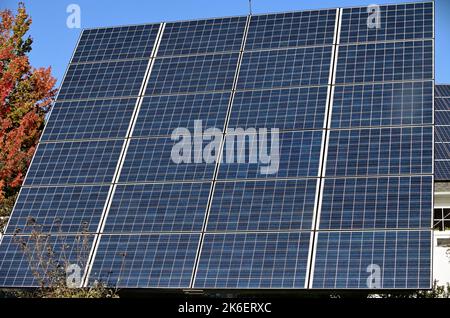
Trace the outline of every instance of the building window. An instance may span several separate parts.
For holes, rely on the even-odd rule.
[[[443,231],[450,230],[450,208],[435,208],[434,211],[434,222],[433,222],[435,231],[436,230]]]

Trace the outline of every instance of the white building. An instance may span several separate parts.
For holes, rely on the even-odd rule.
[[[434,218],[433,222],[435,231],[434,235],[433,268],[433,279],[438,281],[438,285],[444,285],[450,282],[450,183],[444,182],[437,182],[435,185],[435,203]]]

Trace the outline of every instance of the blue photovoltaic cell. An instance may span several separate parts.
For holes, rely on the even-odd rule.
[[[445,98],[441,97],[443,98],[435,98],[435,110],[438,111],[450,111],[450,96],[449,98]],[[438,114],[437,111],[436,114]]]
[[[333,44],[333,39],[337,9],[328,10],[295,12],[252,16],[250,22],[245,49],[247,50],[266,49],[273,49],[287,47],[309,46]]]
[[[450,97],[450,85],[436,85],[435,88],[435,97]]]
[[[79,64],[71,64],[67,72],[58,96],[58,100],[79,99],[130,96],[137,96],[143,80],[145,71],[148,64],[148,59],[142,59],[140,60],[113,61],[97,63]]]
[[[63,275],[67,263],[77,265],[81,267],[81,275],[83,275],[85,269],[83,265],[87,263],[93,240],[91,236],[79,235],[74,236],[56,235],[48,235],[30,238],[30,236],[14,236],[4,235],[0,245],[0,286],[5,287],[40,287],[42,282],[36,279],[37,274],[41,277],[46,287],[54,286],[54,282],[50,285],[49,280],[56,280],[54,275],[49,277],[48,272],[52,272],[61,271]],[[27,247],[27,252],[24,252],[22,247],[25,243]],[[38,265],[36,260],[41,260],[45,264]],[[35,274],[31,271],[30,266],[34,266]],[[49,258],[48,253],[51,251],[52,256]],[[30,259],[33,260],[33,265],[30,265]]]
[[[194,288],[304,288],[308,256],[310,236],[309,232],[303,233],[251,233],[205,234],[202,251],[194,284]]]
[[[86,281],[92,285],[97,280],[118,288],[226,289],[279,288],[369,288],[370,276],[379,265],[382,288],[431,288],[431,223],[433,180],[450,180],[450,163],[446,141],[450,143],[450,86],[437,86],[433,94],[434,76],[433,6],[432,2],[381,6],[381,28],[369,28],[367,7],[294,12],[92,29],[82,33],[53,110],[0,245],[0,287],[38,286],[29,268],[28,259],[39,259],[38,255],[25,256],[12,234],[19,227],[26,241],[34,223],[48,244],[39,250],[55,251],[57,259],[67,247],[70,263],[92,264]],[[433,96],[437,111],[433,119]],[[64,270],[65,262],[55,264]]]
[[[316,131],[310,131],[288,132],[278,134],[270,133],[265,137],[261,134],[251,134],[227,135],[225,144],[224,157],[219,168],[218,179],[237,179],[268,178],[295,177],[318,177],[319,161],[321,147],[322,131]],[[266,147],[259,141],[262,137],[268,141]],[[269,155],[272,159],[261,157],[261,153]],[[255,146],[258,139],[259,148]],[[274,142],[274,139],[278,139],[278,143]],[[279,152],[279,158],[275,157]],[[244,147],[239,145],[244,143]],[[238,161],[241,156],[241,162]]]
[[[426,231],[416,231],[342,232],[319,232],[318,239],[313,281],[313,288],[343,289],[348,288],[359,288],[366,289],[375,286],[368,286],[368,282],[372,282],[371,276],[376,268],[380,269],[381,279],[379,288],[387,289],[394,288],[426,289],[431,287],[431,230]]]
[[[172,234],[150,235],[141,234],[137,235],[102,235],[90,277],[90,283],[99,280],[110,286],[122,288],[188,288],[195,263],[195,258],[200,236],[199,234]]]
[[[357,229],[416,229],[420,228],[427,229],[431,228],[430,210],[432,206],[432,176],[423,176],[411,177],[405,176],[401,177],[354,178],[325,179],[320,217],[320,230],[331,229],[337,230],[342,229],[359,230]]]
[[[450,111],[436,111],[435,114],[435,125],[437,126],[450,125]]]
[[[45,132],[41,138],[41,142],[48,141],[83,139],[108,138],[125,138],[126,134],[135,105],[137,98],[132,98],[128,99],[115,99],[99,100],[79,101],[57,102],[53,107],[50,118],[46,125]]]
[[[435,137],[435,181],[446,181],[450,180],[450,155],[449,151],[450,133],[450,85],[436,85],[435,88]]]
[[[106,60],[127,59],[149,58],[156,39],[160,24],[148,24],[146,25],[141,25],[106,28],[90,29],[84,30],[80,39],[71,63],[84,62],[94,62]]]
[[[151,73],[146,91],[146,95],[163,94],[175,94],[180,93],[231,90],[238,59],[238,53],[231,53],[227,54],[200,55],[177,57],[157,58],[154,65]]]
[[[237,89],[253,89],[274,88],[294,86],[313,85],[328,85],[332,47],[327,45],[326,47],[316,47],[298,48],[268,51],[256,51],[244,53],[238,80]]]
[[[208,220],[207,231],[253,231],[276,230],[310,230],[312,226],[312,218],[315,205],[316,190],[317,182],[315,178],[307,180],[289,180],[222,182],[216,183]]]
[[[205,216],[211,185],[209,181],[204,183],[180,183],[128,185],[118,185],[115,191],[114,195],[106,223],[105,231],[109,233],[128,232],[152,232],[175,231],[201,231]]]
[[[450,160],[446,159],[448,160],[435,160],[435,181],[450,181]]]
[[[207,93],[203,94],[169,95],[146,97],[143,100],[133,133],[133,137],[151,136],[169,136],[178,128],[187,128],[193,135],[195,121],[200,120],[203,129],[216,128],[223,130],[225,123],[226,114],[230,98],[231,93]]]
[[[432,174],[433,147],[432,143],[433,137],[433,130],[431,126],[426,127],[398,128],[379,128],[356,130],[347,130],[331,131],[330,136],[328,150],[326,176],[355,176],[393,174]]]
[[[435,143],[435,159],[440,160],[438,159],[446,160],[450,160],[450,141],[442,143]]]
[[[433,79],[433,44],[432,40],[422,41],[386,43],[363,44],[359,45],[340,45],[339,50],[336,75],[336,84],[349,83],[371,82],[386,81],[401,81]]]
[[[331,128],[346,128],[370,126],[420,125],[431,125],[433,121],[433,82],[419,82],[415,83],[395,83],[336,86],[334,93],[331,124]]]
[[[104,206],[106,202],[109,186],[83,186],[22,188],[20,195],[15,206],[14,213],[10,219],[5,234],[14,234],[17,229],[20,229],[20,233],[30,233],[37,230],[41,233],[79,233],[85,231],[96,232]]]
[[[450,126],[435,126],[435,142],[450,142]]]
[[[218,148],[215,156],[212,157],[212,161],[207,163],[200,157],[198,158],[194,155],[198,152],[194,151],[195,146],[184,138],[184,142],[171,140],[171,138],[162,137],[160,138],[132,139],[130,143],[119,180],[121,182],[144,182],[169,181],[212,180]],[[183,155],[186,160],[182,162],[177,161],[178,155],[181,151],[176,150],[180,147],[182,142],[188,149]],[[202,147],[198,153],[201,157],[203,148],[210,142],[204,141],[197,144]],[[187,153],[190,148],[190,154]]]
[[[239,51],[240,49],[247,17],[233,17],[229,18],[222,18],[203,20],[197,20],[182,22],[166,23],[158,52],[158,56],[168,56],[190,54],[196,54],[213,53],[231,51]]]
[[[324,127],[324,119],[327,97],[327,86],[320,87],[309,87],[299,88],[236,92],[233,102],[228,128],[241,128],[245,129],[250,128],[276,128],[283,130],[320,129]]]
[[[433,2],[426,3],[406,4],[379,6],[380,20],[380,27],[368,27],[368,21],[372,22],[376,22],[375,18],[367,20],[374,11],[367,7],[344,8],[342,12],[342,16],[340,38],[340,43],[344,43],[377,41],[404,40],[429,38],[433,38]]]
[[[26,177],[24,185],[28,186],[45,185],[92,183],[107,183],[112,182],[112,179],[123,143],[123,140],[110,140],[108,141],[95,141],[52,143],[41,143],[38,147]]]

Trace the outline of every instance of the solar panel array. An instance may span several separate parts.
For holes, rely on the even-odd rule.
[[[0,246],[0,286],[37,286],[23,252],[17,247],[17,238],[30,239],[30,218],[39,225],[40,234],[63,240],[73,255],[84,241],[90,249],[82,268],[84,286],[98,280],[123,288],[240,288],[335,289],[358,288],[427,288],[431,286],[431,223],[433,184],[433,2],[381,6],[381,28],[367,28],[368,8],[331,9],[85,30],[82,34]],[[249,162],[250,153],[245,152],[245,163],[224,161],[227,137],[256,138],[245,129],[279,128],[279,163],[275,174],[260,174],[263,164]],[[213,152],[215,163],[193,161],[178,165],[170,158],[174,143],[171,134],[179,126],[194,131],[196,120],[202,120],[203,128],[220,128],[220,148]]]
[[[435,88],[435,181],[450,181],[450,85],[436,85]]]

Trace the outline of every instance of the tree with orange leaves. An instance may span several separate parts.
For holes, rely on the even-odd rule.
[[[27,55],[31,50],[32,39],[26,35],[32,22],[26,11],[23,3],[19,3],[16,16],[9,10],[0,11],[0,216],[8,216],[11,211],[14,201],[32,157],[44,126],[45,116],[49,110],[56,92],[54,86],[56,81],[51,74],[51,68],[35,68],[31,66]]]

